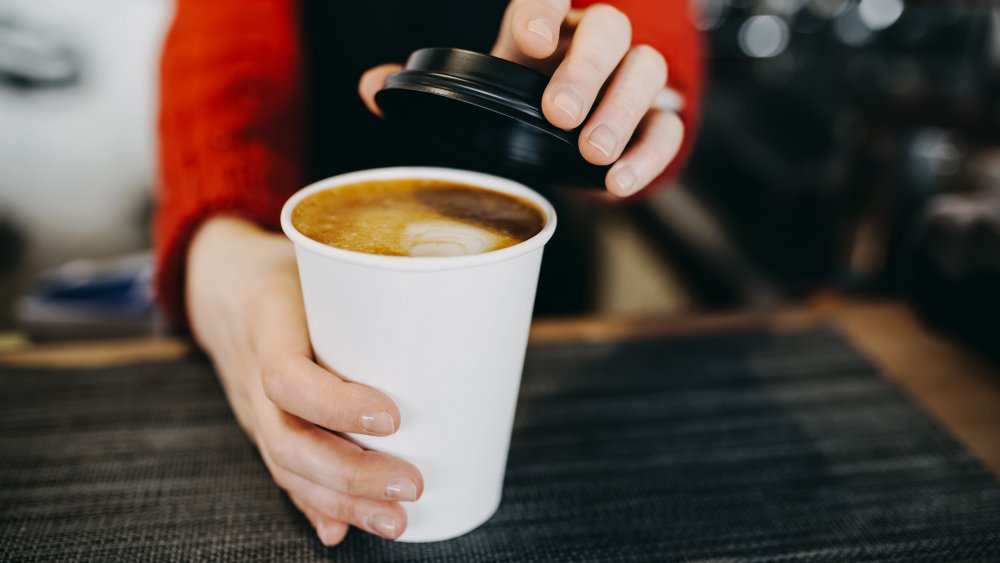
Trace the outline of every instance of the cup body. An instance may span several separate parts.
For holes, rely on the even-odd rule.
[[[424,494],[416,503],[403,503],[409,521],[399,541],[422,542],[444,540],[464,534],[486,521],[499,506],[507,455],[543,247],[555,230],[556,216],[549,202],[525,186],[499,177],[458,170],[438,168],[399,167],[349,173],[317,182],[292,196],[282,209],[281,226],[294,243],[311,341],[317,362],[341,377],[376,388],[394,400],[401,413],[401,427],[392,437],[349,435],[357,444],[412,462],[424,476]],[[514,246],[481,254],[453,257],[405,257],[372,255],[329,247],[303,236],[291,225],[291,211],[298,202],[312,193],[362,181],[405,178],[443,179],[514,195],[534,203],[547,217],[542,232]]]

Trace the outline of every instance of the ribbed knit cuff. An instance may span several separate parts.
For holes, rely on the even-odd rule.
[[[157,300],[173,329],[183,331],[188,328],[188,317],[185,304],[185,287],[187,260],[191,244],[200,227],[212,217],[229,216],[244,218],[268,230],[279,230],[280,209],[286,199],[298,186],[290,163],[276,165],[276,159],[261,159],[256,154],[242,154],[238,151],[219,157],[216,167],[200,174],[191,170],[191,178],[197,178],[198,183],[187,190],[176,188],[160,191],[177,195],[169,200],[161,202],[157,210],[154,243],[156,254],[154,285]],[[263,169],[272,169],[270,174]]]

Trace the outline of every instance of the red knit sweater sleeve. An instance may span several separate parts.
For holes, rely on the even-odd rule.
[[[226,214],[245,217],[267,228],[277,229],[280,206],[300,186],[302,81],[295,0],[177,0],[175,19],[164,44],[160,72],[159,160],[160,174],[154,235],[157,297],[173,324],[185,325],[183,291],[187,250],[197,228],[210,216]]]
[[[277,229],[280,209],[285,199],[300,186],[302,83],[295,0],[177,0],[175,19],[166,39],[161,62],[160,114],[160,182],[154,237],[157,271],[155,281],[158,300],[175,325],[185,324],[183,292],[187,251],[196,229],[209,217],[219,214],[241,215],[269,229]],[[668,60],[671,86],[686,100],[681,115],[688,129],[681,155],[665,174],[674,174],[688,154],[697,122],[701,86],[700,41],[689,17],[687,0],[613,0],[609,2],[628,14],[633,24],[633,42],[654,45]],[[574,1],[576,7],[591,4],[592,0]]]

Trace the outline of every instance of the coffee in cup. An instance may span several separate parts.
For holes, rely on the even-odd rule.
[[[330,246],[364,253],[395,256],[457,256],[483,253],[516,245],[538,234],[545,226],[545,215],[536,205],[516,196],[459,183],[440,180],[415,178],[411,179],[371,180],[317,192],[303,199],[292,212],[292,224],[299,232],[312,239]]]

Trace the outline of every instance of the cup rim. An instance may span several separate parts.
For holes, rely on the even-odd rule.
[[[554,208],[544,197],[521,183],[494,175],[458,169],[439,167],[412,167],[404,166],[369,169],[341,174],[317,181],[299,190],[286,201],[281,210],[280,222],[283,232],[297,247],[317,255],[343,262],[377,268],[404,271],[437,271],[473,267],[502,262],[530,252],[543,246],[552,236],[556,227],[557,219]],[[544,213],[546,221],[541,231],[530,238],[505,248],[472,255],[439,257],[388,256],[343,249],[324,244],[307,237],[295,228],[291,220],[292,212],[297,204],[305,198],[320,191],[365,181],[403,179],[409,178],[452,181],[523,198],[535,205]]]

